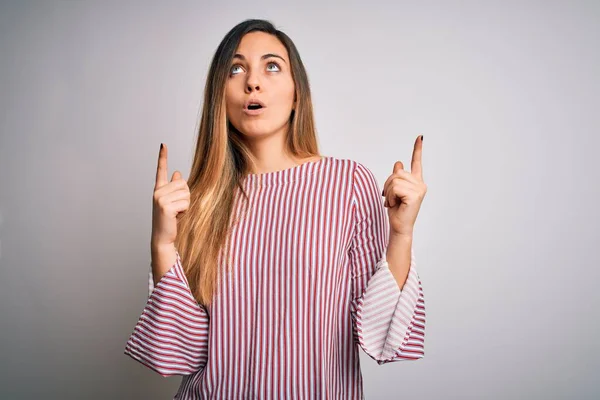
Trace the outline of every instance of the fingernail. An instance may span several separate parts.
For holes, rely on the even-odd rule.
[[[163,143],[162,142],[160,148],[162,151],[163,147]]]
[[[424,137],[424,135],[421,135],[421,140],[423,143]]]

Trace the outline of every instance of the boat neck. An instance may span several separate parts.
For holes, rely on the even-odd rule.
[[[247,184],[253,186],[260,186],[278,184],[299,180],[316,172],[318,168],[333,157],[327,156],[322,156],[319,160],[310,161],[291,167],[281,170],[259,173],[250,173],[245,176],[244,181]]]

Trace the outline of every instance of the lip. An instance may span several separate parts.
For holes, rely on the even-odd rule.
[[[266,108],[266,105],[260,100],[256,98],[251,98],[246,101],[244,105],[244,109],[248,109],[248,106],[251,104],[257,104],[261,105],[262,108]]]
[[[243,112],[247,115],[253,116],[258,115],[263,113],[265,109],[265,107],[259,109],[253,110],[246,108],[243,109]]]
[[[253,116],[259,115],[263,113],[266,106],[262,101],[256,98],[250,98],[245,102],[244,106],[243,111],[246,115]],[[261,109],[252,110],[247,107],[251,104],[257,104],[261,105]]]

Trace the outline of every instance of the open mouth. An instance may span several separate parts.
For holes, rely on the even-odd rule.
[[[249,110],[255,110],[260,109],[263,107],[259,104],[249,104],[248,107]]]

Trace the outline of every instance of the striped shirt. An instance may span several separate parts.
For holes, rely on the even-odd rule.
[[[221,277],[212,303],[209,307],[200,306],[191,294],[179,252],[176,262],[154,287],[151,270],[149,276],[149,294],[145,308],[126,344],[124,353],[163,376],[179,375],[183,377],[175,399],[364,399],[358,347],[379,364],[419,359],[424,356],[425,313],[423,291],[416,268],[413,248],[408,278],[401,290],[388,267],[386,253],[389,236],[389,222],[378,185],[372,172],[359,162],[331,157],[320,159],[280,171],[248,175],[242,182],[251,202],[248,212],[243,215],[239,196],[235,198],[233,211],[240,220],[233,225],[228,241],[228,263],[220,254]]]

